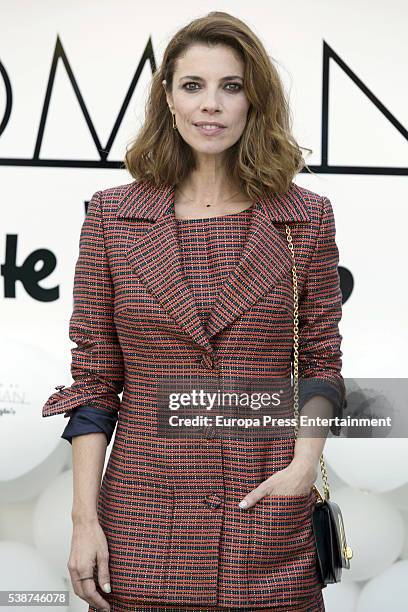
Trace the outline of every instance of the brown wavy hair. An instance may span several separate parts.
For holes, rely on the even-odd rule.
[[[287,191],[294,176],[306,165],[300,148],[291,133],[291,118],[289,104],[278,72],[260,40],[243,21],[225,12],[214,11],[192,21],[181,29],[172,37],[165,50],[160,68],[153,74],[145,110],[145,122],[125,154],[125,167],[135,179],[151,181],[156,186],[176,185],[184,180],[196,166],[193,150],[172,126],[172,115],[168,107],[162,80],[166,79],[166,86],[171,92],[176,61],[190,46],[198,43],[211,45],[224,44],[237,51],[244,62],[244,90],[250,104],[246,126],[239,140],[226,151],[226,170],[228,177],[244,191],[250,200],[262,197],[268,189],[280,193]]]

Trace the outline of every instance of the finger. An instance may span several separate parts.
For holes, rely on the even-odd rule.
[[[80,570],[73,568],[70,571],[72,585],[75,593],[82,599],[92,606],[98,608],[110,609],[109,603],[103,599],[96,589],[95,583],[94,579],[80,580],[81,577],[89,576],[93,575],[93,571],[84,569]]]
[[[98,572],[98,581],[101,588],[104,592],[109,593],[111,592],[110,580],[109,567],[108,562],[109,564],[109,556],[108,552],[104,552],[106,553],[97,554]]]
[[[246,510],[250,508],[255,505],[258,501],[264,497],[266,493],[266,488],[259,486],[253,490],[240,501],[238,505],[242,509]]]
[[[68,565],[68,567],[70,575],[72,587],[76,595],[82,599],[84,599],[84,595],[82,587],[83,582],[78,580],[80,576],[76,570]]]
[[[91,605],[99,609],[102,608],[106,610],[110,610],[110,606],[108,602],[100,595],[96,588],[95,581],[93,580],[87,580],[83,582],[83,591],[85,600]]]

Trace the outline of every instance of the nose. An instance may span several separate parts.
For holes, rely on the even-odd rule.
[[[218,99],[217,91],[215,90],[207,89],[202,99],[201,104],[201,110],[204,110],[212,114],[220,110],[220,105]]]

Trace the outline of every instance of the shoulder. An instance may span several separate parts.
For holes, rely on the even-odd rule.
[[[101,209],[102,216],[109,216],[117,210],[119,204],[130,190],[134,188],[138,181],[134,180],[133,181],[102,189],[95,192],[94,196],[98,195]]]
[[[100,190],[99,191],[102,200],[106,201],[107,200],[114,200],[118,199],[122,197],[134,186],[139,182],[133,179],[131,182],[121,184]]]
[[[310,219],[311,222],[320,225],[323,214],[327,211],[332,209],[330,199],[326,196],[318,193],[292,182],[289,191],[294,197],[302,201],[303,205],[307,208]]]

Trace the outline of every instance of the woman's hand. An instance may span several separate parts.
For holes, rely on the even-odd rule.
[[[292,462],[285,468],[277,472],[264,481],[243,498],[239,504],[239,508],[247,509],[253,506],[266,495],[301,495],[309,493],[317,477],[317,467],[311,464],[292,460]]]
[[[93,576],[93,569],[97,564],[98,570],[98,582],[103,591],[110,592],[110,580],[108,564],[109,556],[107,541],[104,533],[97,519],[74,522],[70,556],[67,566],[69,570],[74,592],[82,599],[95,608],[101,609],[110,610],[109,602],[103,599],[96,589],[95,581],[91,579],[80,581],[79,578],[88,577]],[[104,586],[108,585],[109,590],[105,590]]]

